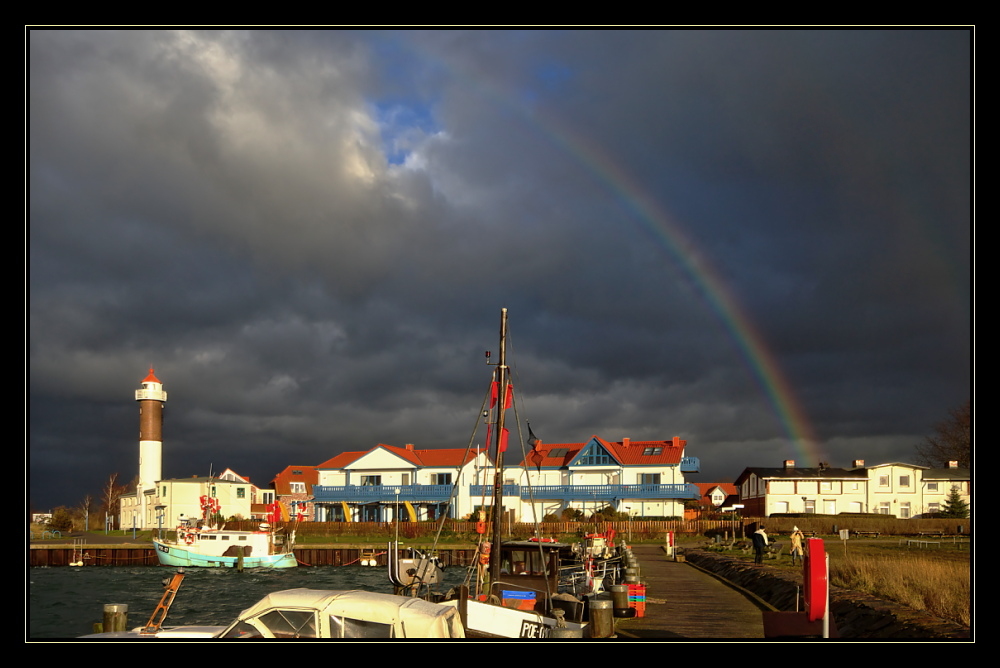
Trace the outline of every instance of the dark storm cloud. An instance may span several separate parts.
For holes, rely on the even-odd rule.
[[[128,479],[137,470],[132,392],[152,365],[168,390],[164,474],[180,476],[229,466],[263,483],[289,463],[316,464],[344,450],[413,442],[423,447],[465,446],[485,388],[483,350],[495,347],[500,306],[510,307],[519,392],[536,433],[549,442],[605,438],[687,438],[707,478],[732,479],[745,466],[774,464],[797,450],[730,316],[712,303],[710,270],[746,314],[791,385],[830,461],[908,459],[931,425],[968,396],[970,380],[970,33],[959,31],[446,31],[32,31],[29,36],[29,458],[33,501],[40,506],[73,503],[116,471]],[[682,230],[702,257],[698,276],[684,267],[670,230]]]

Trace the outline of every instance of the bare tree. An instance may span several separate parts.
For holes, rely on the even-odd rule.
[[[86,494],[80,504],[79,509],[82,513],[83,517],[83,531],[89,531],[90,527],[90,520],[89,520],[91,508],[93,504],[93,498],[90,494]]]
[[[102,501],[107,517],[111,519],[112,526],[118,525],[119,503],[120,499],[127,489],[123,486],[117,484],[118,473],[112,473],[102,491]]]
[[[950,417],[934,426],[934,435],[926,437],[925,442],[917,446],[918,460],[922,464],[934,467],[947,467],[949,462],[957,461],[960,468],[971,468],[971,403],[968,399],[964,404],[950,411]]]

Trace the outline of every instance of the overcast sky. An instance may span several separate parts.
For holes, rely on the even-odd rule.
[[[490,378],[482,352],[496,349],[501,307],[508,307],[519,417],[545,442],[684,438],[703,469],[691,482],[732,481],[745,467],[827,463],[915,461],[915,447],[950,410],[972,396],[972,38],[964,30],[612,31],[94,31],[30,31],[27,44],[28,461],[31,505],[42,510],[97,494],[112,472],[127,481],[138,474],[138,412],[133,394],[152,366],[169,396],[165,411],[163,475],[181,477],[233,468],[263,487],[287,465],[316,465],[344,450],[365,450],[379,443],[434,448],[467,446]]]

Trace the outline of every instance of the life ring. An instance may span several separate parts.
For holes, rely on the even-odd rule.
[[[184,535],[184,540],[187,545],[192,545],[195,537],[193,533],[188,533]]]

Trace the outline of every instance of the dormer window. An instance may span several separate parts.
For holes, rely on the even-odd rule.
[[[663,448],[659,446],[654,446],[652,447],[646,447],[643,452],[643,456],[651,456],[663,454],[662,453]]]

